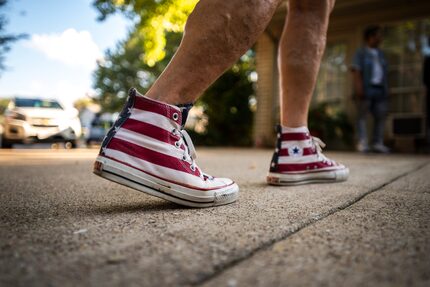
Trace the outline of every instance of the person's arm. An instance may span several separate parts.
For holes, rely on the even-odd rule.
[[[358,98],[363,98],[364,96],[363,81],[361,71],[352,68],[353,80],[354,95]]]
[[[362,53],[359,49],[354,56],[353,61],[351,68],[352,75],[353,79],[353,86],[354,96],[358,98],[363,98],[364,96],[363,80],[362,73],[363,66],[362,64],[363,60],[362,57],[363,57]]]
[[[426,56],[424,60],[423,75],[423,82],[427,89],[430,85],[430,56]]]

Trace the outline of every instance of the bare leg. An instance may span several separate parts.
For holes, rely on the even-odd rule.
[[[308,111],[320,64],[321,59],[325,48],[326,40],[326,36],[330,13],[334,5],[335,0],[289,0],[289,6],[288,13],[279,48],[279,56],[278,61],[280,74],[281,96],[281,125],[289,127],[296,127],[307,126]]]
[[[190,16],[186,24],[184,36],[177,52],[165,70],[147,93],[148,97],[172,104],[181,104],[195,101],[207,88],[249,48],[253,45],[259,35],[263,32],[273,15],[281,0],[201,0]]]

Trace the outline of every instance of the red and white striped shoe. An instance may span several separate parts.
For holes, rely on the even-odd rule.
[[[128,100],[118,119],[105,137],[99,154],[94,165],[94,173],[102,177],[154,196],[186,206],[197,207],[208,207],[231,203],[237,200],[239,192],[238,185],[229,179],[212,177],[202,172],[195,162],[196,155],[191,139],[182,127],[190,106],[183,111],[178,107],[153,100],[139,94],[135,89],[130,89]]]
[[[293,129],[278,126],[277,138],[277,143],[275,151],[272,158],[270,169],[267,178],[267,183],[274,185],[294,185],[318,182],[335,182],[347,180],[349,173],[349,169],[343,165],[329,159],[322,154],[322,148],[326,146],[320,139],[311,136],[306,127]]]

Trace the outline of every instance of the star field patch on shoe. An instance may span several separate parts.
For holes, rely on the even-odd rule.
[[[290,156],[302,156],[303,154],[303,149],[301,147],[297,146],[292,146],[288,148],[288,152]]]

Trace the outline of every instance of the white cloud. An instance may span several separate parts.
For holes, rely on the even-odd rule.
[[[49,58],[63,63],[70,66],[81,67],[92,71],[96,66],[96,60],[103,58],[103,54],[98,46],[93,40],[90,32],[84,30],[79,32],[74,29],[68,29],[60,34],[33,34],[28,45],[33,48],[42,52]]]

